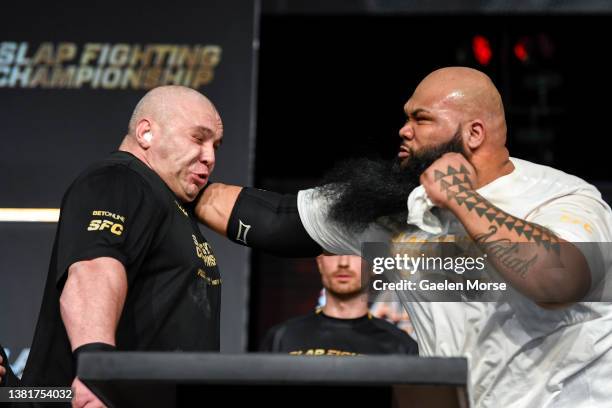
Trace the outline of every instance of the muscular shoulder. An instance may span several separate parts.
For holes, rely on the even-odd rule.
[[[155,190],[151,182],[132,160],[117,160],[112,157],[95,163],[83,171],[74,181],[68,189],[64,198],[73,195],[124,195],[126,199],[132,197],[143,195],[159,204],[156,198],[159,194],[155,194]]]
[[[73,184],[74,185],[81,183],[89,182],[93,180],[104,181],[111,183],[135,183],[144,184],[144,179],[136,173],[134,169],[130,167],[129,163],[103,162],[98,162],[85,169],[75,180]]]
[[[519,171],[519,175],[527,181],[533,181],[539,184],[545,184],[549,183],[554,185],[558,188],[581,188],[590,189],[594,187],[581,178],[552,167],[516,158],[512,158],[512,162]]]

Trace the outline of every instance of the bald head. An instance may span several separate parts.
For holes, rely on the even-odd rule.
[[[407,118],[406,122],[399,132],[402,142],[398,156],[403,167],[419,162],[414,158],[439,156],[447,152],[460,152],[472,165],[478,174],[478,185],[483,185],[513,170],[506,145],[506,121],[501,97],[496,87],[487,75],[477,70],[465,67],[446,67],[432,72],[421,81],[404,107]]]
[[[143,119],[151,120],[160,124],[167,124],[178,118],[182,117],[188,109],[196,106],[209,111],[216,116],[219,116],[211,101],[199,92],[187,87],[171,85],[158,87],[151,90],[143,96],[136,106],[129,121],[128,132],[128,136],[134,136],[138,123]]]
[[[192,89],[180,86],[164,86],[150,90],[137,104],[130,119],[128,132],[119,149],[133,154],[160,176],[160,177],[182,202],[192,201],[207,181],[215,166],[215,152],[220,145],[223,135],[222,121],[213,104],[202,94]]]
[[[490,78],[482,72],[468,67],[447,67],[434,71],[426,76],[417,87],[413,95],[426,103],[445,109],[453,110],[459,113],[462,121],[467,121],[479,119],[484,122],[489,132],[489,138],[505,144],[505,136],[506,130],[504,109],[500,94]]]

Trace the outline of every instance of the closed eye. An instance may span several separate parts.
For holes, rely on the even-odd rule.
[[[408,122],[413,121],[419,123],[425,123],[430,122],[433,120],[429,117],[423,116],[416,116],[418,117],[408,118],[407,118],[405,123],[410,123]]]
[[[417,122],[418,123],[424,123],[432,121],[433,119],[430,114],[431,113],[427,110],[422,108],[419,108],[412,111],[406,111],[407,117],[408,117],[407,122],[411,120],[413,120]]]

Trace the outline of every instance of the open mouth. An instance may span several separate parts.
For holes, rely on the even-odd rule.
[[[403,145],[400,145],[400,148],[398,153],[398,157],[401,158],[406,158],[410,156],[410,150],[407,146]]]
[[[208,174],[206,173],[193,173],[193,177],[194,181],[197,185],[201,187],[205,185],[208,179]]]

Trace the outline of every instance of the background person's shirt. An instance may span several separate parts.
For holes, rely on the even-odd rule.
[[[390,354],[418,354],[418,345],[410,336],[387,321],[374,317],[368,313],[360,318],[344,319],[335,318],[325,315],[319,308],[315,312],[291,319],[270,329],[266,335],[260,349],[262,351],[287,353],[293,355],[318,356],[344,356]]]

